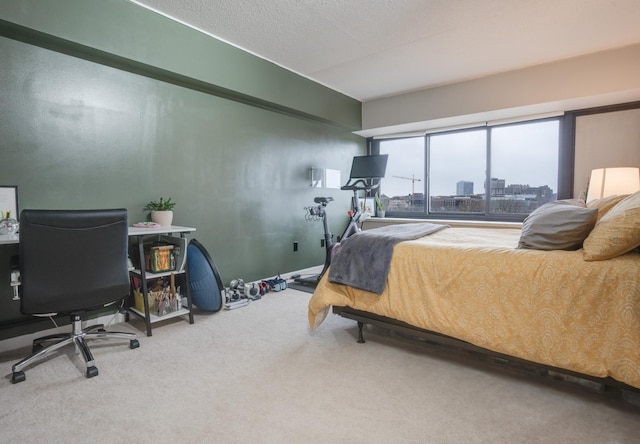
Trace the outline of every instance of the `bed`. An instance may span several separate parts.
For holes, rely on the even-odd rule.
[[[640,194],[602,199],[586,205],[578,201],[558,201],[531,214],[520,229],[494,228],[447,228],[413,240],[399,242],[395,245],[384,288],[377,293],[330,281],[330,272],[323,276],[309,302],[309,322],[312,329],[319,328],[331,309],[358,322],[362,336],[362,324],[375,323],[434,335],[476,348],[541,366],[617,386],[636,396],[640,389],[640,253],[636,250],[640,243]],[[585,221],[567,220],[567,215],[561,212],[583,212]]]

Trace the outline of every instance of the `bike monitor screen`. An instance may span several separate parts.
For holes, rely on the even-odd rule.
[[[350,178],[381,178],[385,176],[388,154],[382,155],[360,156],[354,157],[351,169]]]

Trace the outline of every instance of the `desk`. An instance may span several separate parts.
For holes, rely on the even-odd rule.
[[[20,336],[27,326],[39,323],[34,317],[21,314],[20,300],[14,300],[14,295],[13,288],[10,283],[12,270],[18,266],[19,245],[17,236],[0,235],[0,339],[4,339],[15,336]],[[43,321],[41,319],[39,327],[51,322],[49,320]],[[30,333],[38,330],[28,331]]]
[[[16,234],[12,235],[0,235],[0,245],[7,244],[18,244],[19,242],[19,236]]]
[[[196,231],[196,229],[191,227],[175,226],[172,225],[171,227],[150,228],[144,227],[145,228],[131,227],[128,228],[128,236],[143,236],[147,235],[168,234],[176,233],[177,234],[185,234]]]
[[[43,323],[42,318],[22,315],[20,311],[20,300],[13,300],[13,291],[10,285],[10,276],[12,267],[17,265],[17,257],[19,253],[19,235],[0,235],[0,330],[6,330],[0,335],[0,339],[16,334],[24,334],[20,329],[26,325]],[[169,234],[183,237],[196,230],[195,228],[178,226],[173,226],[165,228],[145,228],[129,227],[128,232],[129,236],[139,241],[146,236]],[[151,336],[151,324],[156,321],[182,315],[188,315],[189,322],[193,324],[193,318],[188,277],[188,273],[185,272],[186,286],[185,290],[188,301],[188,307],[177,313],[160,317],[145,313],[130,311],[144,318],[147,329],[147,335]],[[136,270],[143,280],[150,278],[155,276],[140,270]],[[138,249],[138,254],[144,255]],[[136,243],[141,246],[141,242]]]
[[[178,226],[173,226],[166,228],[148,228],[128,227],[128,236],[139,236],[160,234],[183,233],[187,233],[195,231],[197,230],[195,228]],[[18,233],[13,235],[0,235],[0,245],[5,244],[19,244],[19,237]]]

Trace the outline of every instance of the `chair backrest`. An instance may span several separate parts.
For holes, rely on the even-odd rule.
[[[129,279],[127,263],[128,237],[127,212],[124,208],[101,210],[22,210],[20,217],[20,241],[19,245],[21,280],[21,310],[25,314],[68,313],[96,308],[124,298],[129,294]]]

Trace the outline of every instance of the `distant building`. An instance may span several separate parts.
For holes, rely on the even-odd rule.
[[[469,196],[439,196],[431,198],[431,206],[430,210],[434,212],[477,212],[482,211],[484,205],[482,200]]]
[[[471,196],[474,194],[473,190],[474,186],[474,183],[469,181],[459,181],[456,185],[456,195],[459,196]]]
[[[490,185],[490,191],[489,195],[492,196],[503,196],[505,193],[505,179],[491,178]],[[485,183],[485,190],[487,189],[486,182]]]
[[[479,213],[502,214],[529,214],[540,206],[557,198],[552,189],[547,185],[533,187],[527,184],[512,184],[506,185],[506,179],[491,178],[489,185],[489,203],[485,194],[474,194],[474,183],[470,181],[457,181],[456,186],[456,195],[446,196],[429,196],[429,211],[436,213]],[[425,211],[425,195],[421,193],[415,193],[407,195],[391,197],[389,200],[387,209],[391,211],[408,212],[420,212]],[[487,182],[484,182],[485,190],[487,190]]]
[[[507,186],[505,190],[505,195],[534,195],[539,198],[544,198],[551,199],[553,196],[553,190],[549,186],[545,185],[537,187],[532,187],[528,185],[516,184],[512,184]]]

